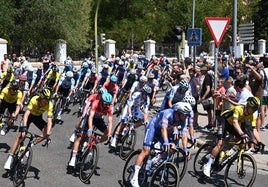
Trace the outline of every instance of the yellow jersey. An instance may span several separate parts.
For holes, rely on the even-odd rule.
[[[38,100],[39,96],[35,96],[33,97],[32,97],[27,107],[28,110],[30,110],[30,113],[35,116],[39,116],[43,114],[45,112],[47,112],[47,116],[48,118],[53,116],[53,104],[50,100],[48,104],[42,107],[40,107],[39,102]]]
[[[55,82],[59,81],[60,77],[60,73],[57,72],[55,73],[54,74],[52,70],[50,70],[47,76],[47,79],[55,80]]]
[[[2,73],[0,78],[5,80],[9,82],[12,82],[10,81],[14,80],[14,74],[13,73],[9,74],[8,75],[7,71],[6,71]]]
[[[10,93],[9,87],[6,87],[1,91],[0,95],[0,99],[1,99],[7,102],[8,103],[12,104],[16,103],[18,105],[22,103],[22,92],[20,90],[16,90],[18,91],[14,94],[12,96]]]
[[[252,127],[256,127],[257,119],[257,112],[252,113],[254,114],[249,115],[245,115],[245,106],[239,105],[241,106],[234,106],[227,110],[223,112],[222,112],[221,116],[225,118],[228,122],[228,123],[232,125],[234,119],[237,119],[240,124],[247,121],[250,121]]]

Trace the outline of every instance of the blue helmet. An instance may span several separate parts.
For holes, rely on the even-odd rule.
[[[179,83],[179,88],[185,91],[187,91],[189,88],[189,84],[187,80],[181,80]]]
[[[102,95],[102,98],[103,102],[111,104],[113,99],[112,95],[110,93],[106,92],[105,91]]]
[[[118,80],[118,78],[114,75],[113,74],[110,78],[110,81],[116,83]]]

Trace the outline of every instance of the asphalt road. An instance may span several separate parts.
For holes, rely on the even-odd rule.
[[[24,186],[29,187],[48,187],[46,186],[57,187],[88,186],[88,184],[84,184],[80,181],[78,176],[74,176],[66,173],[67,172],[66,167],[70,154],[71,150],[67,148],[69,145],[69,138],[73,130],[77,117],[75,113],[79,107],[73,106],[69,114],[63,114],[62,118],[64,122],[60,125],[56,125],[53,130],[52,141],[48,148],[45,148],[40,145],[33,146],[33,156],[32,165],[25,181]],[[97,171],[97,174],[93,175],[89,185],[93,187],[121,187],[120,183],[122,176],[122,172],[124,164],[124,161],[120,159],[118,155],[108,153],[108,147],[102,144],[99,144],[100,154]],[[6,160],[8,151],[14,140],[17,133],[12,128],[5,136],[1,136],[0,147],[0,174],[1,172],[0,186],[7,187],[13,186],[12,181],[6,175],[6,173],[3,167]],[[220,173],[213,178],[205,181],[203,180],[199,180],[193,176],[193,159],[191,159],[188,165],[188,169],[184,178],[182,181],[180,186],[186,187],[190,186],[192,187],[207,186],[211,187],[219,186],[223,186],[223,172]],[[254,186],[258,187],[267,186],[268,180],[267,176],[268,172],[263,170],[258,173]],[[141,148],[142,144],[144,127],[140,127],[137,131],[138,135],[136,148]],[[29,131],[38,132],[37,128],[32,124]],[[197,150],[191,150],[192,158]],[[16,128],[21,118],[20,116],[15,125]],[[114,123],[115,125],[119,119],[114,119]]]

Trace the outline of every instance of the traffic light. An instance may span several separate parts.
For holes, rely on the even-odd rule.
[[[100,36],[101,42],[103,46],[105,43],[106,38],[105,37],[105,33],[101,33]]]
[[[176,37],[179,43],[182,42],[183,36],[183,30],[181,26],[176,26],[173,31],[174,31]]]

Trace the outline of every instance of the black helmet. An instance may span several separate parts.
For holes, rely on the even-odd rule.
[[[51,91],[47,88],[45,88],[41,90],[39,94],[40,97],[44,99],[50,99],[51,95]]]
[[[10,88],[14,90],[18,90],[19,88],[19,83],[17,81],[13,80],[10,84]]]

